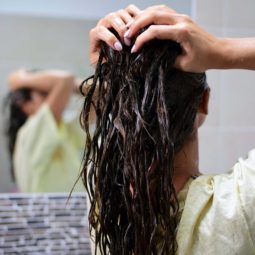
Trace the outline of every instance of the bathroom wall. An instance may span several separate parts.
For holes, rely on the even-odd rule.
[[[131,0],[120,0],[122,1],[110,0],[105,1],[103,0],[92,0],[94,1],[78,0],[73,1],[67,0],[45,0],[41,1],[27,0],[1,0],[0,9],[0,13],[9,13],[21,15],[38,16],[61,18],[61,17],[70,18],[79,18],[84,19],[85,16],[88,19],[98,19],[102,17],[111,12],[124,8],[130,4],[134,4],[141,9],[143,9],[149,6],[163,4],[170,6],[179,12],[190,14],[191,4],[192,0],[163,0],[165,1],[157,0]]]
[[[8,91],[7,82],[7,75],[14,70],[21,68],[36,68],[43,69],[56,68],[68,70],[81,77],[87,77],[91,72],[88,60],[88,40],[87,35],[90,29],[96,24],[95,20],[78,20],[66,18],[57,19],[55,18],[0,14],[0,31],[1,37],[0,46],[0,192],[13,191],[13,185],[10,178],[9,164],[10,162],[6,148],[6,142],[4,132],[4,113],[5,108],[4,99]]]
[[[207,121],[200,131],[200,154],[201,170],[206,173],[215,173],[228,171],[233,165],[239,157],[245,157],[250,149],[255,148],[255,116],[254,112],[255,106],[255,102],[254,98],[255,92],[255,71],[228,70],[229,71],[208,71],[208,80],[211,87],[211,99],[209,111],[209,115]],[[224,37],[255,37],[255,17],[254,13],[255,7],[255,0],[245,0],[241,1],[237,0],[195,0],[193,3],[193,16],[200,25],[216,35]]]

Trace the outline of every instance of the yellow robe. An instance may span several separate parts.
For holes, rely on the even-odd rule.
[[[184,200],[179,202],[185,203],[177,234],[178,248],[178,255],[255,255],[255,149],[249,153],[247,160],[240,159],[234,166],[231,172],[227,174],[211,175],[212,176],[204,175],[199,177],[184,188],[183,193],[186,189],[186,195],[182,196]]]
[[[31,116],[21,128],[18,133],[14,153],[14,167],[15,175],[19,189],[23,192],[70,192],[78,177],[80,170],[82,157],[82,150],[84,147],[85,135],[79,126],[79,122],[77,118],[75,123],[71,122],[67,123],[62,121],[58,126],[48,105],[44,104],[35,115]],[[81,181],[79,181],[75,187],[75,191],[84,191],[84,189]]]

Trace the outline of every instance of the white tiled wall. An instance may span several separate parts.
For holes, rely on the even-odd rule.
[[[208,82],[212,89],[208,120],[200,131],[200,156],[201,170],[206,173],[216,173],[228,171],[233,165],[239,157],[245,157],[250,149],[255,148],[255,116],[254,112],[255,106],[255,72],[251,71],[231,70],[226,71],[208,71]],[[194,17],[199,24],[207,30],[218,36],[229,37],[255,37],[255,17],[254,13],[255,7],[255,0],[217,0],[213,1],[209,0],[193,0],[194,8]]]

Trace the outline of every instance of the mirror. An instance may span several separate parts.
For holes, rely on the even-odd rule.
[[[0,16],[1,28],[3,36],[1,51],[1,112],[2,110],[4,97],[6,96],[8,90],[7,83],[7,78],[8,74],[20,68],[31,69],[59,69],[68,70],[78,77],[84,78],[90,74],[91,70],[88,60],[88,40],[87,36],[90,30],[96,23],[96,19],[89,19],[64,16],[56,17],[53,14],[48,16],[32,14],[27,15],[23,9],[20,13],[2,13]],[[0,188],[0,192],[15,191],[16,189],[11,180],[10,175],[10,166],[9,157],[6,148],[6,142],[4,138],[3,116],[1,114],[1,134],[0,143],[1,149],[0,158],[1,179]],[[73,100],[69,108],[69,114],[76,112],[78,115],[84,98],[77,95]]]

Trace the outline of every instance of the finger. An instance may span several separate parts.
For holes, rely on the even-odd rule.
[[[90,38],[93,38],[90,43],[91,49],[92,52],[97,51],[101,40],[102,41],[103,41],[108,45],[114,49],[119,51],[122,50],[122,46],[121,44],[114,34],[109,31],[106,27],[102,26],[97,26],[96,29],[92,30],[94,29],[91,30]]]
[[[124,43],[128,46],[132,45],[131,44],[131,40],[127,38],[124,38],[124,35],[127,30],[128,29],[126,25],[127,23],[131,23],[133,21],[133,17],[125,10],[120,10],[115,14],[117,14],[119,18],[121,18],[125,25],[124,26],[122,22],[121,25],[119,21],[119,26],[117,31],[120,36],[122,41],[124,41]]]
[[[147,30],[142,33],[137,37],[135,42],[131,50],[132,53],[139,51],[144,44],[154,39],[169,40],[173,40],[178,42],[178,38],[179,34],[178,33],[179,31],[177,27],[176,26],[162,25],[151,25]]]
[[[187,58],[186,55],[181,55],[177,57],[175,61],[174,67],[181,70],[186,71],[194,71],[190,69],[187,68],[189,68],[186,62],[187,62],[186,59]]]
[[[96,64],[98,60],[99,56],[100,44],[102,41],[106,43],[108,45],[115,50],[120,51],[122,50],[122,46],[118,39],[116,38],[114,34],[109,31],[105,26],[97,26],[97,27],[91,30],[90,33],[90,63],[92,64]]]
[[[143,28],[148,26],[149,25],[153,24],[166,25],[175,25],[178,20],[178,16],[174,13],[171,14],[171,13],[164,11],[157,12],[145,11],[147,12],[142,12],[139,14],[131,25],[129,29],[125,34],[124,36],[127,37],[131,38],[133,36],[139,31]]]
[[[132,4],[130,5],[125,9],[132,17],[136,17],[140,11],[140,9],[136,6]]]
[[[99,57],[99,53],[97,52],[91,52],[90,55],[90,64],[92,65],[96,65],[98,61]]]
[[[124,22],[120,16],[119,16],[116,11],[115,13],[111,13],[109,14],[105,17],[99,21],[96,27],[101,26],[103,26],[107,28],[114,28],[115,31],[122,37],[125,32],[127,29]]]
[[[112,13],[108,18],[108,27],[111,28],[111,27],[118,33],[120,37],[123,37],[125,32],[127,31],[127,26],[126,28],[125,23],[120,16],[116,13]]]
[[[123,10],[120,10],[117,12],[118,14],[121,18],[125,24],[125,25],[133,20],[133,18],[127,11],[122,9]]]

